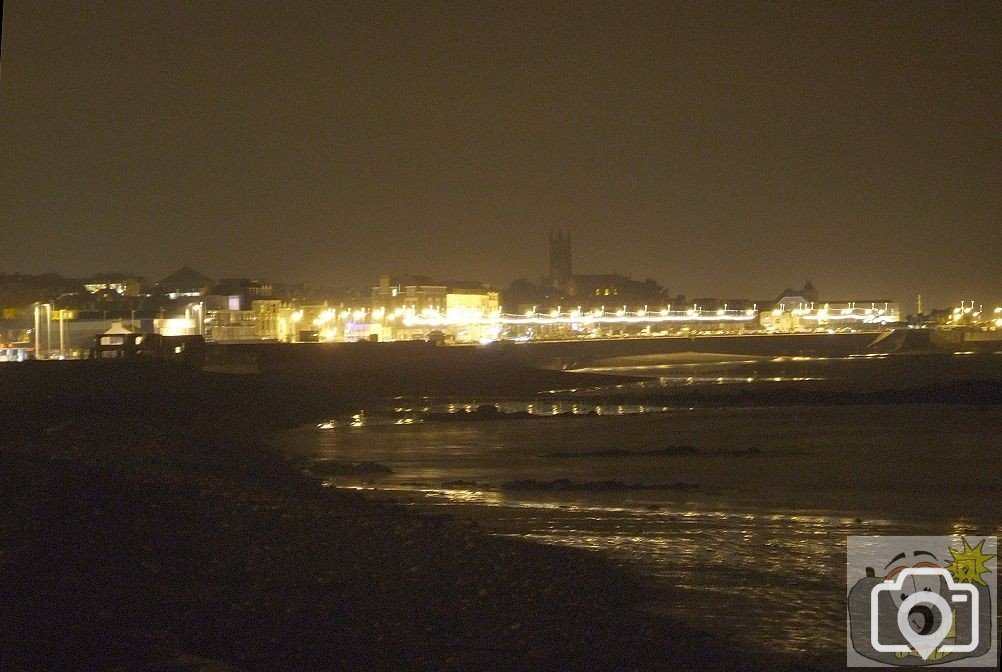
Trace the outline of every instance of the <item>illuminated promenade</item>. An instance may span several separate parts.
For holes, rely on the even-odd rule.
[[[457,342],[489,342],[497,340],[570,339],[586,337],[687,335],[691,333],[808,332],[844,330],[879,330],[898,320],[898,311],[883,304],[847,305],[834,308],[825,303],[819,307],[802,305],[788,310],[785,306],[763,312],[756,309],[728,309],[704,310],[695,305],[679,311],[668,307],[658,310],[553,310],[546,312],[530,310],[520,315],[497,311],[486,313],[465,309],[447,311],[399,309],[391,313],[383,309],[337,313],[329,311],[314,322],[322,335],[321,340],[339,340],[349,335],[360,337],[376,333],[381,340],[409,339],[436,329]]]

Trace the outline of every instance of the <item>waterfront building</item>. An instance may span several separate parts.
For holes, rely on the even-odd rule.
[[[424,276],[405,276],[394,278],[388,275],[381,275],[378,286],[373,287],[371,297],[371,311],[382,310],[391,314],[399,310],[403,312],[412,312],[419,315],[434,312],[443,312],[446,308],[446,297],[449,287]]]
[[[847,329],[867,329],[882,328],[901,321],[899,304],[885,299],[863,299],[859,300],[812,302],[792,302],[780,301],[772,309],[761,312],[761,325],[764,330],[788,332]]]
[[[355,330],[360,331],[366,326],[368,337],[373,340],[407,340],[428,338],[430,333],[442,340],[458,342],[474,342],[491,339],[496,336],[500,305],[499,293],[482,283],[469,281],[436,282],[424,276],[409,276],[393,279],[388,275],[382,275],[378,286],[373,288],[369,310]]]

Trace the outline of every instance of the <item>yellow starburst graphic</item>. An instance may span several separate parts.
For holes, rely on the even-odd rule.
[[[978,584],[983,586],[987,585],[981,575],[990,572],[985,563],[996,556],[983,553],[982,548],[985,540],[980,541],[974,548],[970,546],[966,538],[962,538],[963,548],[959,551],[952,548],[948,549],[954,560],[945,567],[950,571],[956,582]]]

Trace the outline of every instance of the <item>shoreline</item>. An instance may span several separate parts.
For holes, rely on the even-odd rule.
[[[318,485],[259,444],[168,435],[137,423],[114,427],[87,419],[78,426],[84,432],[56,433],[7,443],[3,454],[5,510],[19,514],[19,520],[5,519],[0,594],[6,611],[3,644],[6,670],[147,669],[156,664],[215,660],[248,670],[315,669],[509,669],[530,666],[542,669],[720,669],[720,660],[702,652],[715,638],[660,618],[645,618],[638,609],[649,588],[635,573],[595,555],[495,537],[467,521],[415,513],[398,504]],[[752,659],[737,653],[726,669],[756,669]],[[32,483],[18,490],[11,487],[18,476]]]
[[[328,469],[318,470],[342,487],[376,488],[422,509],[474,518],[493,532],[603,552],[667,583],[666,613],[682,621],[703,628],[758,646],[801,655],[823,655],[829,670],[837,653],[844,653],[844,631],[838,624],[847,535],[994,533],[999,523],[990,476],[998,465],[993,428],[1000,417],[997,405],[986,414],[974,407],[912,405],[889,408],[863,406],[856,408],[678,410],[676,422],[657,413],[610,418],[576,417],[482,426],[433,423],[423,426],[340,427],[331,431],[303,430],[287,444],[324,465],[373,460],[393,473],[342,474]],[[881,495],[885,483],[907,482],[923,470],[896,469],[893,447],[908,447],[917,457],[938,450],[927,429],[910,444],[909,431],[926,423],[966,447],[964,454],[982,464],[941,482],[939,501],[956,498],[962,505],[922,507],[904,485],[891,499]],[[698,490],[638,492],[621,484],[673,482],[677,479],[698,484]],[[810,441],[812,430],[820,437],[838,437],[850,456],[844,469],[824,459],[836,450],[833,440]],[[511,492],[502,488],[512,478],[559,486]],[[857,483],[853,466],[860,457],[872,458],[875,472]],[[801,425],[805,413],[815,414],[820,422],[803,422],[803,434],[789,441],[780,436]],[[731,449],[736,445],[761,446],[761,450],[738,458]],[[798,506],[833,505],[824,511],[806,511]],[[826,474],[819,485],[809,472]],[[566,463],[580,456],[585,467]],[[805,614],[799,625],[789,614]]]
[[[204,373],[173,365],[43,362],[0,366],[0,416],[8,420],[0,444],[0,611],[0,660],[11,670],[110,669],[199,669],[199,659],[244,670],[327,669],[513,669],[808,670],[815,663],[744,649],[645,609],[657,587],[633,570],[600,555],[494,536],[469,519],[418,513],[376,496],[324,487],[268,445],[268,435],[392,397],[387,390],[403,395],[502,397],[534,396],[541,390],[628,382],[634,379],[540,370],[494,361],[477,361],[433,372],[434,361],[337,376],[235,375]],[[906,394],[906,402],[998,403],[997,383],[965,383]],[[733,395],[685,400],[734,407]],[[790,389],[783,394],[791,404],[822,401]],[[853,397],[855,403],[879,403],[880,396]],[[766,394],[757,403],[776,403]]]
[[[265,435],[360,402],[347,394],[318,398],[331,387],[278,382],[200,374],[174,367],[68,368],[30,367],[0,380],[5,417],[11,418],[0,451],[0,564],[0,658],[9,670],[110,669],[196,669],[211,662],[241,670],[330,669],[581,669],[754,670],[762,662],[747,653],[730,650],[712,636],[638,610],[651,588],[635,573],[600,556],[491,536],[469,521],[413,513],[398,504],[319,485],[268,448]],[[509,372],[509,393],[575,374]],[[462,384],[440,386],[443,393],[464,393]]]

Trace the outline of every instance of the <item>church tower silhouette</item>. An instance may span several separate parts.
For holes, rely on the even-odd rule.
[[[572,270],[571,237],[569,233],[565,235],[559,228],[555,235],[551,232],[549,236],[549,253],[550,265],[549,280],[554,286],[564,287],[572,277]]]

